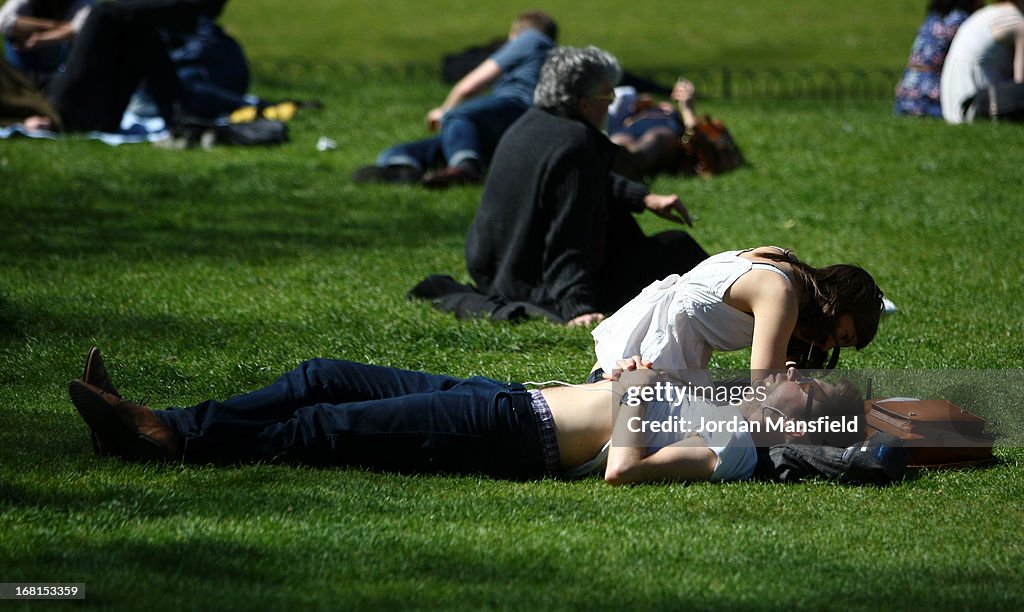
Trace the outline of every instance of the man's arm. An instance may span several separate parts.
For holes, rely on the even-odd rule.
[[[609,451],[605,475],[605,481],[614,486],[643,482],[684,481],[704,481],[710,478],[718,463],[718,457],[699,436],[686,437],[674,445],[662,448],[653,453],[647,454],[646,435],[640,426],[644,421],[646,406],[641,400],[636,406],[630,406],[628,401],[622,401],[615,410],[612,442]],[[666,380],[662,375],[646,366],[643,360],[636,356],[628,360],[620,360],[623,370],[616,389],[626,399],[630,387],[653,388],[657,382]]]
[[[43,32],[57,27],[66,22],[61,22],[50,19],[19,15],[13,18],[6,27],[8,31],[3,34],[12,40],[21,41],[39,32]]]
[[[614,486],[647,482],[673,482],[706,481],[710,479],[718,463],[718,456],[707,447],[698,435],[683,440],[676,445],[663,448],[649,455],[644,455],[645,449],[619,446],[617,441],[610,447],[605,477],[607,483]]]
[[[645,208],[645,198],[651,193],[646,185],[641,182],[632,180],[615,173],[610,173],[608,177],[609,190],[612,198],[616,205],[623,207],[631,212],[636,213],[642,212]]]
[[[433,131],[439,130],[441,119],[444,113],[465,101],[478,95],[489,86],[502,74],[503,70],[495,60],[488,58],[467,74],[453,86],[442,105],[429,111],[427,117],[428,127]]]

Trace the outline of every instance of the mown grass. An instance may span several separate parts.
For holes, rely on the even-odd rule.
[[[353,2],[337,3],[303,0],[285,5],[268,0],[229,3],[223,20],[246,44],[254,60],[296,58],[324,63],[362,63],[377,64],[433,63],[443,54],[504,36],[513,17],[523,11],[539,7],[549,12],[560,25],[560,42],[571,45],[596,44],[614,53],[628,68],[645,69],[681,66],[728,65],[739,67],[792,66],[855,66],[865,68],[901,68],[925,9],[917,0],[873,0],[827,3],[805,0],[721,3],[594,0],[583,4],[569,0],[552,0],[542,3],[512,4],[498,0],[434,0],[428,4]]]
[[[516,326],[455,320],[403,297],[426,274],[442,272],[466,279],[461,246],[480,191],[472,188],[439,193],[404,187],[356,187],[347,177],[389,143],[421,135],[422,114],[446,91],[442,83],[423,77],[402,81],[326,71],[258,74],[258,93],[323,100],[326,108],[302,113],[292,124],[292,142],[278,148],[169,151],[143,146],[113,148],[87,141],[0,141],[0,197],[5,231],[0,258],[0,582],[86,582],[89,606],[119,609],[448,608],[756,608],[761,609],[1022,608],[1022,451],[1002,446],[999,465],[983,471],[925,472],[890,489],[860,488],[823,483],[660,486],[613,489],[599,481],[508,483],[470,477],[422,477],[278,466],[215,467],[130,465],[95,457],[64,389],[91,343],[103,347],[121,392],[159,406],[188,404],[252,389],[310,356],[331,356],[461,375],[481,374],[505,380],[580,380],[592,362],[588,333],[536,321]],[[890,117],[888,102],[714,101],[703,108],[726,119],[753,166],[714,180],[658,179],[656,190],[678,192],[699,217],[694,233],[709,251],[771,243],[789,246],[814,264],[854,261],[870,269],[899,308],[867,350],[843,355],[845,368],[1001,369],[1019,372],[1024,363],[1023,332],[1017,307],[1022,292],[1018,170],[1022,129],[1007,125],[958,128]],[[321,134],[339,141],[338,150],[319,154],[313,145]],[[716,367],[743,367],[745,353],[716,357]],[[355,28],[362,5],[347,20],[325,19],[334,28]],[[293,35],[287,42],[308,56],[311,42]],[[666,221],[643,218],[649,232],[670,228]],[[240,2],[229,9],[228,22],[243,24]],[[258,41],[254,55],[276,54],[269,42]],[[433,58],[453,41],[432,40]],[[279,7],[283,33],[291,15]]]

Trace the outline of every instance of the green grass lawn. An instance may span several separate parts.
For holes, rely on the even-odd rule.
[[[427,273],[448,273],[465,280],[463,241],[480,189],[429,192],[409,187],[354,186],[348,176],[390,143],[422,135],[422,115],[445,94],[444,84],[423,75],[396,80],[391,71],[312,70],[327,47],[325,64],[433,62],[439,54],[505,28],[502,3],[438,3],[445,11],[424,11],[407,3],[233,3],[225,17],[260,61],[304,60],[302,69],[257,74],[257,94],[322,99],[324,110],[302,112],[291,125],[292,141],[278,148],[177,151],[79,141],[0,141],[0,209],[5,230],[0,258],[0,582],[85,582],[90,606],[116,609],[587,608],[1021,609],[1024,605],[1020,526],[1024,518],[1024,455],[1019,448],[1019,407],[998,414],[1013,433],[998,447],[999,465],[983,471],[924,472],[886,490],[818,483],[608,487],[602,481],[508,483],[470,477],[421,477],[281,466],[214,467],[129,465],[95,456],[65,390],[91,344],[102,346],[120,391],[158,406],[183,405],[252,389],[308,357],[323,356],[506,380],[581,380],[593,360],[588,332],[535,321],[516,326],[455,320],[403,297]],[[856,262],[869,269],[899,307],[867,350],[843,354],[843,368],[864,370],[997,371],[1018,377],[1024,364],[1019,167],[1024,129],[1007,125],[950,126],[891,117],[888,101],[834,102],[705,100],[703,109],[725,119],[753,166],[713,180],[658,179],[656,190],[679,193],[699,219],[693,233],[710,252],[769,243],[787,246],[812,263]],[[706,36],[691,51],[700,61],[757,65],[758,56],[736,48],[794,39],[809,45],[763,56],[774,65],[821,63],[875,67],[901,65],[921,12],[916,2],[816,3],[720,3],[593,4],[563,30],[571,44],[602,36],[622,59],[650,69],[666,66],[659,27]],[[743,367],[746,353],[716,356],[716,367]],[[338,140],[339,149],[320,154],[313,145],[321,134]],[[693,21],[723,23],[721,39],[689,25]],[[642,219],[649,232],[672,227],[660,219]],[[551,3],[555,16],[572,12],[570,2]]]

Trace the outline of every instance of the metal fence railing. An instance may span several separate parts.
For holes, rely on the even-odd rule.
[[[727,99],[890,100],[900,74],[898,70],[871,69],[852,67],[737,68],[726,66],[713,67],[664,67],[638,71],[633,74],[668,89],[680,75],[690,79],[704,98]],[[398,65],[375,65],[351,63],[310,63],[306,61],[272,60],[258,60],[251,63],[257,79],[272,82],[292,82],[306,80],[357,81],[362,82],[382,79],[402,81],[442,79],[439,63],[417,63]]]
[[[729,99],[745,99],[882,100],[891,98],[900,72],[892,70],[866,69],[853,67],[745,68],[735,68],[724,66],[681,70],[672,72],[663,69],[652,73],[652,79],[661,82],[668,78],[670,83],[679,75],[689,78],[703,97]]]

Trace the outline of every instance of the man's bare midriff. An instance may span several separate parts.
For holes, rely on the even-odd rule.
[[[572,469],[588,461],[598,454],[611,437],[613,408],[617,403],[617,399],[612,392],[612,382],[608,381],[582,387],[552,387],[543,389],[542,393],[551,410],[555,426],[562,467],[566,469]]]

